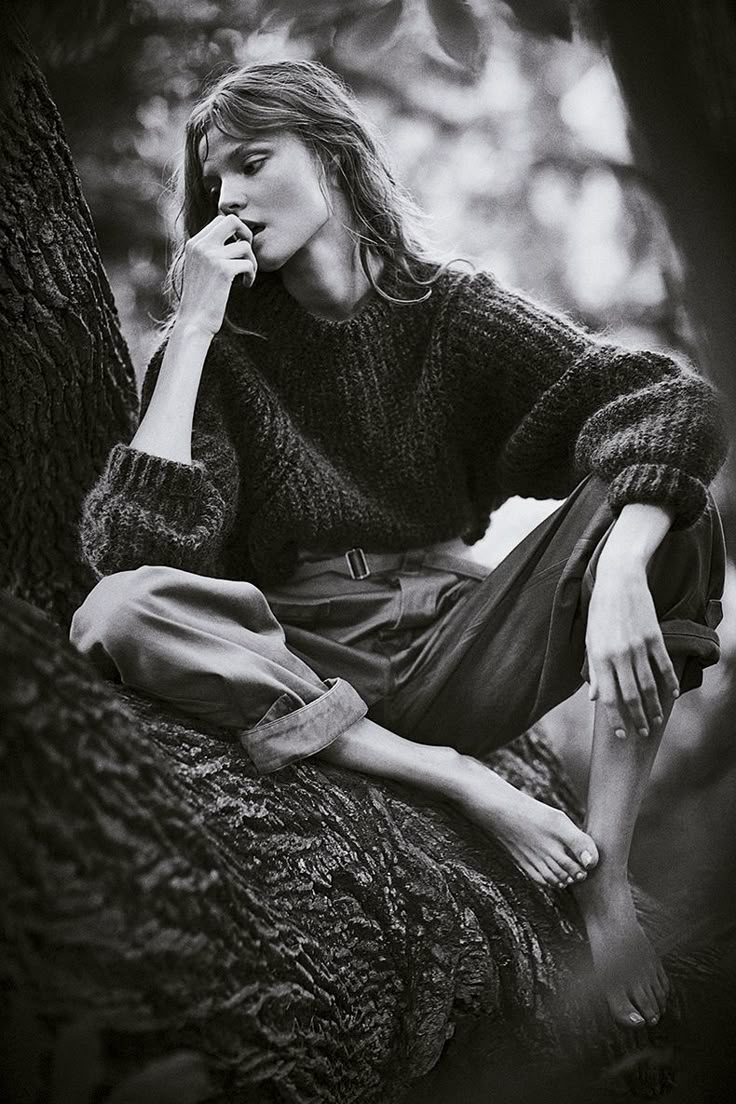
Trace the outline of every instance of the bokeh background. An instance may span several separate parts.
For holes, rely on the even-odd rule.
[[[682,270],[651,184],[634,164],[626,117],[612,71],[600,50],[579,36],[570,43],[523,28],[502,1],[471,5],[484,24],[481,37],[463,22],[459,0],[413,3],[407,0],[228,2],[136,0],[75,39],[56,33],[53,19],[41,14],[32,32],[64,124],[98,232],[100,246],[139,379],[158,338],[156,329],[168,310],[160,289],[176,230],[177,207],[168,185],[179,158],[184,120],[203,83],[232,65],[284,57],[313,57],[334,68],[352,86],[384,134],[398,173],[430,217],[432,237],[441,256],[462,257],[622,344],[652,347],[695,358],[694,334],[684,304]],[[728,923],[733,903],[725,833],[732,824],[736,774],[730,724],[723,712],[733,680],[736,646],[730,573],[723,630],[724,663],[707,673],[704,687],[679,703],[662,751],[637,835],[632,864],[644,887],[678,907],[685,925]],[[583,790],[591,724],[590,706],[583,692],[541,723]],[[555,504],[513,500],[495,517],[487,538],[472,550],[475,557],[492,565]]]

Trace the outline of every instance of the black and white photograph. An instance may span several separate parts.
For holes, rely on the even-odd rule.
[[[720,0],[6,0],[0,25],[0,1093],[5,1104],[724,1104],[736,1098],[736,427],[736,4]]]

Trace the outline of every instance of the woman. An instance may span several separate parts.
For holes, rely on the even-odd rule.
[[[75,616],[71,638],[103,671],[198,716],[236,729],[260,770],[273,770],[308,755],[427,788],[453,802],[502,841],[525,872],[539,884],[572,888],[582,910],[600,983],[614,1018],[623,1023],[656,1022],[666,1002],[667,978],[634,913],[626,870],[632,831],[659,741],[677,693],[699,683],[701,668],[716,661],[723,550],[719,520],[705,488],[723,460],[715,397],[703,380],[661,355],[617,350],[502,287],[488,273],[461,273],[431,262],[412,227],[414,209],[393,179],[372,129],[343,84],[318,64],[291,61],[245,68],[223,78],[195,108],[187,127],[184,181],[185,244],[172,278],[181,295],[172,325],[145,378],[142,419],[130,445],[117,445],[84,506],[82,547],[101,580]],[[485,752],[516,736],[585,681],[596,704],[586,827],[517,791],[479,761]],[[490,575],[461,553],[485,531],[491,511],[512,494],[568,498]]]

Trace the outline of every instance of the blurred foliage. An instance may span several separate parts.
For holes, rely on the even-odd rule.
[[[314,57],[339,72],[353,87],[385,135],[399,174],[432,218],[440,255],[464,257],[597,328],[609,328],[619,340],[689,349],[691,337],[681,305],[679,265],[651,191],[633,165],[615,81],[601,55],[582,42],[569,43],[573,7],[576,20],[584,6],[561,0],[143,0],[37,3],[28,6],[27,21],[66,126],[134,359],[140,371],[155,340],[155,321],[166,314],[160,291],[176,211],[164,187],[178,160],[185,118],[204,81],[235,65],[281,57]]]

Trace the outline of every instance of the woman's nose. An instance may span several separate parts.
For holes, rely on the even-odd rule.
[[[224,180],[221,185],[218,203],[218,209],[220,213],[224,215],[231,214],[239,214],[247,205],[247,197],[242,186],[238,187],[236,183],[229,184]]]

